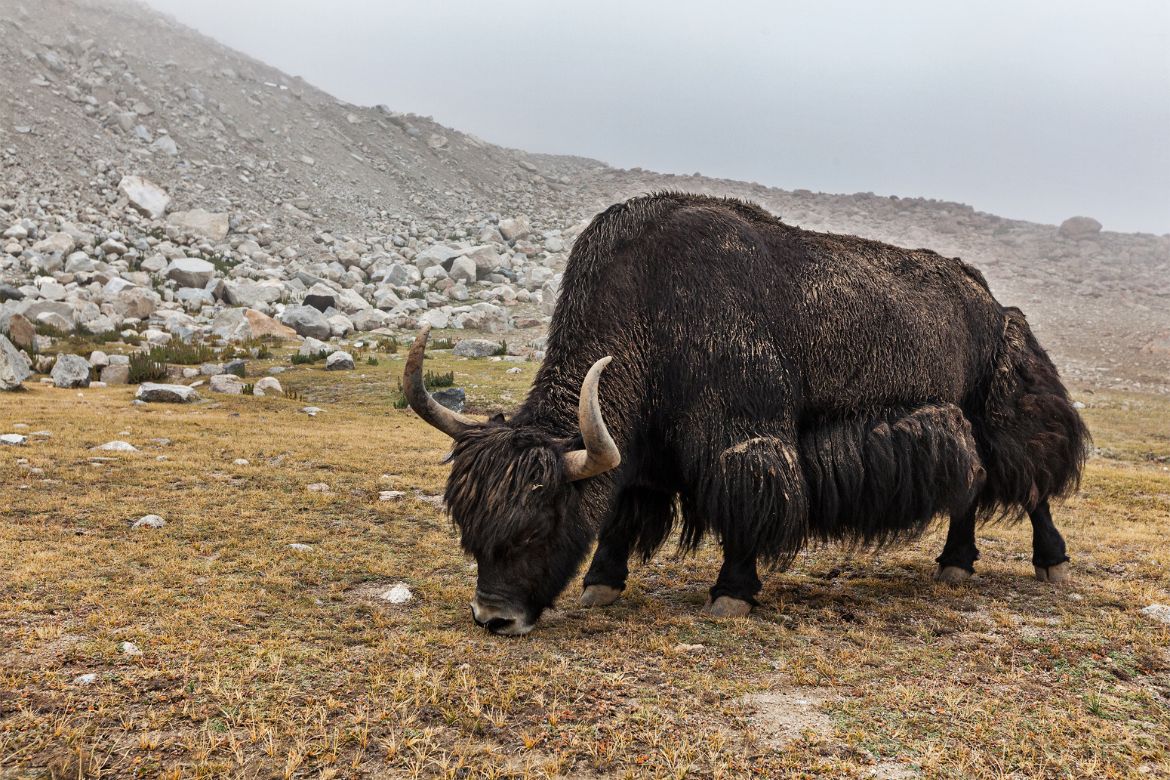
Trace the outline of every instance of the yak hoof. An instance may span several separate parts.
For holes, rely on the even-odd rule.
[[[1049,567],[1035,566],[1035,576],[1037,580],[1054,584],[1060,584],[1068,581],[1070,577],[1069,563],[1066,561]]]
[[[960,585],[968,580],[972,577],[972,573],[965,568],[954,566],[940,566],[934,576],[934,581],[954,586]]]
[[[752,606],[749,602],[728,596],[720,596],[713,601],[709,600],[703,609],[703,613],[715,617],[745,617],[752,611]]]
[[[611,586],[594,584],[587,586],[584,590],[580,598],[580,605],[584,607],[599,607],[611,605],[620,597],[622,591]]]

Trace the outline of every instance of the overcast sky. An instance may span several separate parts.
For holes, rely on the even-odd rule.
[[[581,154],[619,166],[737,178],[787,188],[947,198],[999,215],[1055,223],[1075,214],[1093,215],[1113,230],[1170,233],[1170,1],[1159,0],[983,0],[979,2],[832,0],[490,0],[147,0],[200,31],[351,102],[417,113],[499,144],[542,152]]]

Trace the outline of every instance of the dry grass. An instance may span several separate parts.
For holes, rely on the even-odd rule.
[[[832,547],[803,554],[788,573],[768,576],[761,609],[748,620],[711,621],[698,614],[718,562],[710,548],[685,561],[665,553],[634,570],[628,595],[607,611],[578,610],[575,584],[533,635],[517,640],[496,639],[472,627],[467,606],[475,576],[441,510],[425,498],[442,492],[446,439],[391,403],[401,361],[384,357],[347,375],[300,367],[280,377],[307,399],[217,397],[195,406],[133,406],[131,388],[66,391],[43,387],[0,399],[0,432],[52,432],[0,455],[0,777],[882,777],[1170,777],[1170,629],[1137,611],[1151,602],[1167,602],[1170,404],[1163,398],[1093,394],[1086,415],[1106,456],[1092,460],[1082,493],[1057,512],[1077,568],[1075,585],[1061,589],[1032,580],[1027,526],[990,526],[980,531],[980,577],[956,590],[929,582],[940,533],[911,547],[858,559]],[[503,408],[521,400],[536,367],[505,375],[511,363],[437,358],[429,367],[453,371],[479,409]],[[416,599],[404,607],[377,601],[375,585],[408,582]],[[89,448],[113,439],[129,439],[141,453],[94,453]],[[168,520],[162,530],[131,530],[130,521],[151,512]],[[379,490],[405,490],[399,501],[379,502]],[[298,411],[308,402],[327,409],[314,419]],[[120,652],[125,640],[138,645],[141,656]],[[91,686],[73,682],[87,672],[98,676]]]

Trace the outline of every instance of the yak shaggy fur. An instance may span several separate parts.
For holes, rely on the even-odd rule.
[[[527,400],[511,421],[498,420],[458,441],[447,497],[470,551],[515,544],[536,533],[553,545],[573,545],[576,565],[599,530],[625,527],[635,550],[649,557],[678,525],[685,550],[712,533],[728,548],[783,566],[810,540],[879,544],[914,537],[937,515],[974,509],[983,517],[1018,514],[1077,485],[1088,436],[1048,356],[1035,340],[1022,313],[997,303],[981,273],[957,259],[853,237],[812,232],[787,225],[751,203],[696,195],[665,193],[631,199],[599,214],[574,243],[548,337],[546,358]],[[620,468],[574,485],[563,505],[530,512],[514,502],[541,502],[541,487],[560,479],[557,454],[581,446],[575,414],[582,378],[594,360],[614,356],[600,383],[603,415],[623,455]],[[524,453],[539,438],[538,454]]]

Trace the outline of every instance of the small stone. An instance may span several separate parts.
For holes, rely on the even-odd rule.
[[[247,459],[242,458],[238,458],[233,461],[233,465],[238,466],[247,466],[251,464]]]
[[[78,676],[73,679],[73,683],[79,685],[86,686],[94,684],[98,680],[98,675],[95,673],[87,673]]]
[[[397,583],[379,594],[379,598],[392,604],[397,605],[405,604],[409,602],[413,599],[413,595],[409,587],[403,583]]]
[[[27,440],[27,437],[19,434],[12,433],[0,435],[0,445],[18,446],[26,444]]]
[[[379,492],[379,501],[394,501],[402,498],[406,495],[404,491],[388,490]]]
[[[313,406],[308,406],[301,409],[301,411],[311,417],[315,417],[316,415],[324,410],[321,408]]]
[[[505,374],[518,374],[522,372],[522,369],[519,367],[513,367],[506,370]]]
[[[674,646],[673,651],[677,653],[697,653],[702,651],[705,649],[705,645],[701,644],[694,644],[680,643]]]
[[[1155,603],[1143,608],[1140,612],[1161,622],[1170,624],[1170,605],[1159,604]]]
[[[311,492],[327,493],[330,492],[330,486],[326,483],[312,483],[307,485],[307,489]]]
[[[142,651],[133,643],[128,641],[124,641],[119,644],[119,649],[124,655],[133,656],[137,656],[142,655]]]
[[[138,448],[125,441],[115,440],[92,448],[94,450],[118,452],[139,452]]]
[[[158,515],[152,514],[148,514],[134,521],[131,527],[137,529],[159,529],[165,527],[166,521]]]
[[[287,545],[289,548],[299,552],[308,552],[313,550],[313,546],[308,544],[300,543],[291,543]]]

